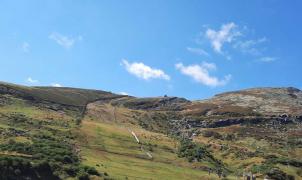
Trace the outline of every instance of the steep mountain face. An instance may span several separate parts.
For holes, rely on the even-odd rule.
[[[219,94],[210,99],[197,101],[190,101],[183,98],[170,97],[139,98],[128,96],[123,96],[104,91],[69,88],[37,87],[27,87],[4,83],[0,83],[0,132],[3,136],[0,140],[0,174],[0,178],[15,179],[19,177],[33,179],[42,179],[47,176],[57,179],[75,178],[114,179],[204,179],[208,178],[217,179],[222,176],[228,179],[235,179],[245,173],[252,173],[261,178],[267,176],[273,179],[302,179],[302,173],[302,125],[302,93],[299,89],[291,88],[256,88]]]

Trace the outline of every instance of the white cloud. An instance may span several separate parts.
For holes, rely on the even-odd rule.
[[[122,95],[127,95],[128,97],[129,94],[125,92],[120,92],[117,94]]]
[[[200,48],[197,48],[187,47],[187,50],[192,53],[199,54],[197,55],[209,56],[209,53],[204,50]]]
[[[231,77],[231,75],[228,75],[223,78],[225,79],[221,79],[221,80],[214,76],[211,76],[209,73],[210,70],[215,70],[217,69],[215,64],[214,63],[210,63],[204,62],[200,65],[191,65],[185,66],[181,63],[176,64],[175,67],[183,74],[191,77],[196,81],[202,84],[212,87],[221,86],[225,85],[230,81]]]
[[[62,85],[58,83],[52,83],[51,86],[54,87],[62,87]]]
[[[129,73],[134,75],[139,78],[146,80],[153,79],[159,79],[170,80],[170,76],[166,74],[163,70],[150,67],[146,65],[141,62],[137,62],[129,63],[127,60],[123,59],[121,64],[124,66]]]
[[[233,46],[234,48],[239,50],[243,53],[247,53],[256,56],[258,56],[262,54],[261,50],[259,49],[259,45],[268,41],[266,37],[264,37],[259,39],[253,40],[239,41],[234,44]]]
[[[267,63],[276,61],[278,58],[274,57],[273,57],[265,56],[267,57],[263,57],[259,59],[258,60],[258,61]]]
[[[215,52],[222,53],[222,48],[225,42],[226,43],[231,43],[234,39],[236,37],[241,35],[241,33],[236,29],[237,25],[235,23],[231,22],[232,23],[223,24],[220,29],[221,30],[216,31],[212,29],[208,28],[206,31],[205,35],[206,37],[210,42]]]
[[[204,26],[205,30],[201,33],[203,42],[205,39],[210,43],[214,51],[215,52],[223,55],[226,59],[231,60],[233,55],[237,54],[232,54],[233,50],[256,58],[257,61],[266,62],[271,62],[277,59],[273,57],[266,57],[265,53],[267,49],[265,45],[269,40],[265,37],[254,39],[249,38],[250,33],[254,32],[246,26],[239,26],[233,22],[229,22],[231,23],[222,24],[220,29],[215,30],[208,27],[210,26]],[[194,48],[188,49],[189,51],[197,53],[203,53],[202,51],[198,51]],[[232,49],[228,49],[224,47],[227,44],[231,45]]]
[[[29,83],[34,84],[39,82],[39,81],[34,79],[30,77],[29,77],[25,80]]]
[[[49,39],[54,40],[56,43],[65,48],[68,49],[72,48],[76,41],[80,41],[84,38],[81,36],[79,36],[75,38],[62,35],[62,34],[55,32],[54,32],[49,35]]]
[[[24,53],[28,53],[30,50],[30,44],[27,42],[23,42],[21,46],[22,50]]]

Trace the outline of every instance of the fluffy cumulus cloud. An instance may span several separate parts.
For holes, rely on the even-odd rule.
[[[231,43],[234,39],[236,37],[241,35],[241,33],[237,30],[237,26],[235,23],[231,22],[232,23],[223,24],[221,27],[218,31],[208,28],[205,33],[206,38],[209,40],[215,52],[222,53],[222,48],[225,43]]]
[[[39,81],[34,79],[30,77],[29,76],[26,80],[26,82],[33,84],[38,83],[39,83]]]
[[[157,79],[170,80],[170,76],[166,74],[163,70],[150,67],[141,62],[137,62],[129,63],[127,60],[123,59],[121,64],[122,64],[129,73],[134,75],[139,78],[146,80],[153,79]]]
[[[53,40],[59,45],[67,49],[69,49],[73,47],[76,41],[81,41],[83,39],[82,36],[79,36],[75,38],[73,37],[66,36],[56,32],[54,32],[49,35],[49,39]]]
[[[209,72],[209,71],[218,69],[214,63],[210,63],[204,62],[202,64],[198,65],[197,64],[191,65],[186,66],[181,63],[179,63],[175,65],[176,69],[180,71],[181,73],[190,77],[194,79],[195,81],[207,86],[213,87],[226,85],[230,80],[231,79],[231,75],[228,75],[223,78],[225,79],[220,79],[214,76],[211,76]]]
[[[58,83],[52,83],[51,86],[54,87],[62,87],[62,85]]]

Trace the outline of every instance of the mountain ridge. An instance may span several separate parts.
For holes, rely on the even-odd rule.
[[[0,166],[0,173],[10,176],[14,179],[18,174],[25,179],[36,179],[47,174],[55,179],[90,179],[145,179],[218,179],[223,176],[227,179],[237,179],[239,174],[251,172],[260,178],[268,177],[272,179],[301,179],[302,155],[302,146],[300,137],[302,136],[302,91],[292,87],[278,88],[254,88],[219,94],[209,99],[192,101],[179,97],[149,97],[141,98],[116,94],[99,90],[89,90],[77,88],[55,87],[31,87],[16,85],[8,83],[0,83],[0,132],[3,136],[0,140],[0,160],[4,165]],[[18,173],[15,173],[16,168],[12,168],[10,162],[19,164]],[[32,164],[23,168],[24,162]],[[48,167],[41,171],[43,166]],[[53,150],[51,146],[58,147]],[[29,174],[24,169],[28,169]]]
[[[166,94],[165,96],[145,97],[138,97],[127,95],[121,95],[113,93],[109,91],[106,91],[94,89],[89,89],[73,87],[62,87],[42,86],[30,86],[20,85],[12,83],[4,82],[5,81],[0,81],[0,88],[1,86],[8,87],[12,87],[17,89],[19,88],[24,89],[29,88],[36,89],[34,88],[41,89],[52,89],[69,90],[94,92],[98,93],[103,94],[105,93],[123,97],[127,97],[144,98],[165,98]],[[228,94],[232,94],[239,93],[247,92],[255,90],[263,91],[272,90],[287,90],[293,92],[300,92],[302,91],[298,88],[294,87],[255,87],[251,88],[247,88],[239,90],[229,91],[221,93],[215,94],[212,97],[203,99],[191,100],[187,100],[193,102],[198,101],[202,101],[214,98],[218,96],[223,96]],[[171,96],[173,97],[187,99],[183,97],[181,97]],[[2,89],[1,89],[2,91],[4,90]]]

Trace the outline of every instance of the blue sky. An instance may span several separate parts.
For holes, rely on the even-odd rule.
[[[210,0],[206,1],[198,0],[89,0],[82,1],[62,0],[29,0],[25,1],[3,0],[0,3],[0,80],[15,83],[33,86],[63,86],[100,89],[120,93],[124,92],[136,96],[161,96],[166,94],[172,96],[181,96],[190,99],[199,99],[206,98],[221,92],[253,87],[266,87],[293,86],[302,89],[301,69],[302,15],[302,2],[298,0],[287,1],[281,0],[230,0],[226,1]]]

